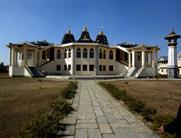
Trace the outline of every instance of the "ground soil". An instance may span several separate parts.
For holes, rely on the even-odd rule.
[[[132,80],[126,81],[120,80],[122,81],[109,81],[108,83],[114,84],[115,85],[120,89],[125,89],[129,95],[135,98],[145,102],[148,105],[156,109],[158,115],[168,115],[175,116],[177,112],[178,108],[181,103],[181,81],[179,80]]]
[[[21,128],[23,124],[29,120],[34,118],[40,115],[41,113],[48,112],[50,109],[49,105],[51,104],[61,91],[62,89],[68,85],[68,82],[62,81],[50,81],[38,79],[22,78],[9,78],[5,75],[1,74],[0,79],[0,137],[18,137],[20,128]]]

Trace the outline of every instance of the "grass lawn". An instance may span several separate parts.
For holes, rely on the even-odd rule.
[[[166,80],[168,81],[160,80],[161,81],[147,80],[149,81],[142,80],[136,81],[138,80],[131,80],[127,81],[121,80],[119,81],[107,81],[106,83],[114,84],[116,87],[122,90],[126,90],[127,94],[135,98],[144,102],[148,105],[156,109],[157,110],[157,114],[160,115],[164,116],[166,115],[175,116],[177,112],[178,108],[181,103],[181,81],[177,80],[173,81]]]
[[[70,82],[60,81],[50,81],[37,79],[23,78],[9,78],[5,76],[1,77],[0,75],[0,136],[3,137],[18,137],[18,134],[19,130],[23,124],[29,120],[34,118],[38,116],[42,113],[46,112],[50,110],[49,104],[56,98],[63,88],[67,86]]]

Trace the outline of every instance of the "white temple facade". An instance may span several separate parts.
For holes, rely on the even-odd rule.
[[[117,45],[109,45],[106,35],[101,31],[97,36],[94,42],[90,37],[87,27],[84,28],[79,39],[75,41],[73,34],[71,34],[70,30],[65,34],[62,40],[61,44],[55,44],[49,43],[45,41],[29,42],[19,43],[9,43],[8,47],[10,50],[10,57],[9,76],[18,76],[39,77],[49,75],[61,75],[84,76],[111,75],[119,75],[123,77],[153,77],[157,75],[157,54],[159,49],[157,46],[141,45],[134,45],[125,43]]]

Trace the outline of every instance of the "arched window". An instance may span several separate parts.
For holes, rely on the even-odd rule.
[[[46,52],[44,50],[42,53],[42,59],[44,59],[45,61],[46,57]]]
[[[104,50],[103,54],[103,58],[106,59],[106,51]]]
[[[87,49],[85,47],[83,50],[83,58],[87,58]]]
[[[81,58],[81,52],[80,48],[77,48],[76,52],[76,56],[77,58]]]
[[[57,53],[57,59],[60,59],[61,57],[61,52],[58,48]]]
[[[92,47],[90,50],[90,58],[94,58],[94,49]]]
[[[64,54],[64,58],[67,58],[67,49],[65,49]]]
[[[113,52],[112,49],[109,53],[109,59],[113,59]]]
[[[68,58],[71,58],[71,49],[69,47],[68,54]]]
[[[102,50],[100,48],[99,54],[99,58],[102,59]]]

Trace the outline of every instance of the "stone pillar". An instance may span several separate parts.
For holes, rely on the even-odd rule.
[[[14,57],[15,54],[14,51],[16,49],[12,48],[11,49],[11,66],[14,66],[15,55]]]
[[[96,75],[100,74],[99,73],[99,49],[97,45],[95,48],[95,58],[94,56],[95,60],[95,63]]]
[[[72,75],[75,75],[75,65],[76,67],[75,62],[75,57],[76,59],[75,52],[75,48],[76,47],[72,46],[71,53],[72,62],[71,66],[72,70]]]
[[[142,51],[142,66],[145,66],[145,51]]]
[[[131,53],[129,51],[128,58],[128,65],[130,69],[131,66]]]
[[[38,55],[37,57],[38,51],[38,50],[39,49],[35,48],[33,61],[35,62],[33,64],[36,68],[37,66],[37,59]]]
[[[155,68],[155,50],[153,50],[152,53],[152,68]]]
[[[16,66],[17,66],[17,52],[15,48],[13,51],[13,57],[14,59],[13,62],[14,60],[13,65]]]
[[[27,64],[27,47],[25,46],[23,46],[23,52],[24,64],[28,65]]]
[[[135,51],[132,51],[132,67],[135,67]]]
[[[10,58],[9,63],[11,67],[12,65],[12,47],[11,47],[9,52],[10,54]]]

